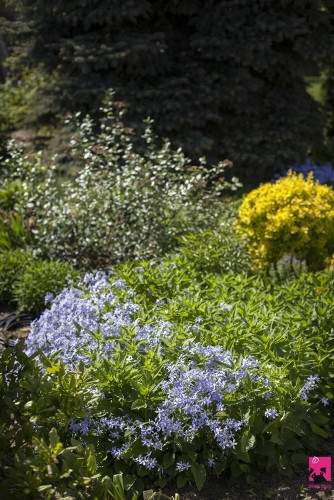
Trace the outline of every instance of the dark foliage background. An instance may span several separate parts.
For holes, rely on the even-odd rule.
[[[148,115],[154,119],[157,132],[172,139],[176,146],[182,145],[186,153],[196,160],[203,154],[212,162],[230,157],[242,179],[249,182],[268,179],[274,170],[304,158],[308,150],[321,136],[322,125],[319,105],[306,93],[304,76],[317,73],[334,54],[332,20],[333,0],[227,0],[223,1],[213,0],[125,0],[121,3],[115,0],[8,0],[19,11],[21,18],[21,39],[26,65],[43,64],[49,72],[57,70],[57,77],[48,88],[43,88],[45,106],[38,110],[49,117],[66,110],[97,111],[106,88],[115,90],[117,101],[127,105],[127,125],[136,126]],[[18,41],[20,24],[3,19],[0,26],[6,38]]]

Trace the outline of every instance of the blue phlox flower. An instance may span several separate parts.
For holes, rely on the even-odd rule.
[[[183,462],[181,461],[176,463],[176,469],[178,472],[182,472],[190,469],[191,468],[191,464],[188,462]]]
[[[74,422],[70,423],[69,427],[72,432],[84,435],[88,435],[91,428],[93,424],[93,421],[89,418],[76,422]]]
[[[52,302],[52,301],[54,298],[54,294],[50,292],[51,293],[47,293],[45,297],[45,304]]]
[[[157,467],[158,463],[156,458],[152,458],[151,453],[152,452],[150,452],[145,455],[139,455],[135,460],[137,463],[150,470],[151,470]]]
[[[273,420],[274,419],[278,416],[278,411],[275,409],[274,408],[270,409],[267,408],[265,411],[265,417],[266,417]]]
[[[127,288],[123,280],[119,279],[113,282],[113,286],[115,286],[117,288],[123,289],[127,289]]]

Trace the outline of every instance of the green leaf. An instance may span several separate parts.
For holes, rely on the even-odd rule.
[[[279,435],[276,431],[272,436],[270,440],[272,440],[270,441],[276,444],[281,445],[283,444],[283,443],[279,436]]]
[[[295,464],[307,464],[308,458],[308,456],[304,453],[294,453],[291,458],[291,462]]]
[[[225,471],[225,465],[221,462],[216,462],[215,466],[214,464],[214,469],[217,474],[220,475],[223,471],[224,469]]]
[[[49,434],[49,436],[50,444],[51,448],[56,448],[58,443],[59,443],[59,437],[55,428],[52,428]]]
[[[136,480],[136,476],[133,474],[126,474],[123,478],[124,487],[125,491],[127,491],[132,487]]]
[[[93,452],[91,452],[88,457],[87,462],[87,469],[92,475],[96,470],[96,460],[95,453]]]
[[[324,425],[324,424],[328,423],[329,419],[329,418],[323,415],[317,414],[318,415],[313,415],[311,416],[311,420],[315,423],[320,425]]]
[[[248,432],[244,434],[241,439],[241,448],[242,452],[248,452],[254,445],[256,441],[256,439],[255,435],[251,434]]]
[[[231,471],[233,478],[236,478],[242,475],[242,470],[241,470],[239,461],[235,460],[231,462]]]
[[[191,467],[191,470],[198,490],[200,491],[202,488],[205,482],[206,478],[206,470],[203,464],[193,463]]]
[[[133,410],[137,410],[141,409],[146,408],[147,405],[144,399],[137,399],[132,403],[131,408]]]
[[[186,485],[187,481],[187,477],[183,474],[179,474],[177,477],[177,487],[180,488],[184,487]]]
[[[168,453],[166,453],[163,457],[162,463],[163,467],[163,468],[167,469],[169,467],[173,464],[173,458],[172,454]]]
[[[280,455],[279,458],[279,464],[282,469],[286,469],[288,466],[288,462],[287,458],[283,455]]]
[[[314,433],[326,439],[328,438],[328,433],[316,424],[311,424],[311,428]]]

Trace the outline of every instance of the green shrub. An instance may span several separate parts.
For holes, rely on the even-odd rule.
[[[8,304],[13,302],[14,298],[14,291],[16,282],[20,279],[26,268],[32,261],[32,257],[30,253],[22,250],[9,250],[0,252],[0,302]]]
[[[250,260],[246,244],[237,232],[234,225],[238,203],[225,203],[225,209],[220,219],[215,228],[210,231],[206,231],[198,234],[193,233],[179,238],[181,246],[178,250],[180,257],[185,259],[184,266],[188,268],[193,267],[198,271],[202,273],[215,273],[220,274],[228,272],[238,273],[249,269],[250,264]]]
[[[104,267],[126,258],[139,259],[161,255],[175,246],[179,235],[212,227],[221,214],[221,193],[228,188],[235,189],[239,185],[234,177],[230,184],[223,179],[225,164],[209,169],[203,160],[200,167],[194,167],[181,151],[173,151],[169,142],[165,141],[161,147],[157,145],[148,123],[144,137],[145,148],[142,153],[134,152],[135,134],[122,126],[119,115],[114,109],[106,108],[100,134],[96,134],[94,122],[88,118],[79,123],[77,135],[72,138],[73,160],[78,169],[75,178],[60,179],[55,167],[49,168],[42,165],[40,157],[36,158],[36,165],[29,167],[29,159],[18,159],[15,155],[7,163],[11,179],[20,178],[24,188],[23,199],[18,208],[26,214],[26,218],[33,218],[37,228],[33,229],[36,251],[45,258],[62,259],[83,267]],[[208,189],[208,183],[213,174],[217,179]]]
[[[22,194],[22,183],[18,180],[10,182],[1,187],[0,192],[0,210],[14,210],[15,206],[19,199]]]
[[[0,214],[0,251],[18,248],[22,248],[27,246],[30,241],[30,233],[27,228],[25,222],[20,213],[11,212],[3,212],[3,215]]]
[[[31,312],[38,314],[42,312],[45,307],[45,299],[48,294],[57,294],[67,285],[73,280],[77,280],[79,276],[78,270],[77,272],[68,264],[55,261],[42,261],[36,259],[26,266],[16,282],[13,291],[13,296],[20,310]]]

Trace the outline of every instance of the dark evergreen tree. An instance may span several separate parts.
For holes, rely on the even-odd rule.
[[[334,0],[205,0],[62,0],[15,0],[15,5],[31,32],[25,32],[29,61],[42,62],[49,72],[57,69],[59,77],[53,88],[53,112],[63,109],[96,111],[106,88],[114,88],[117,101],[126,103],[128,110],[127,119],[130,124],[138,124],[146,116],[151,116],[159,133],[172,139],[175,145],[181,145],[195,159],[204,154],[212,160],[228,158],[234,161],[239,174],[249,180],[270,177],[274,169],[304,157],[308,148],[321,132],[320,111],[305,89],[304,76],[314,74],[334,50],[329,9]]]

